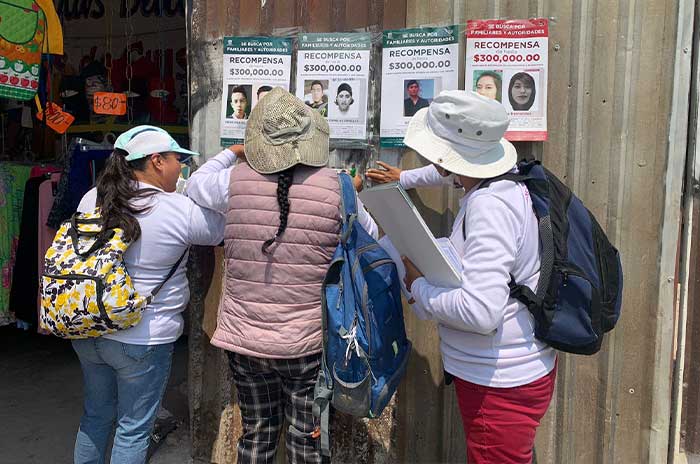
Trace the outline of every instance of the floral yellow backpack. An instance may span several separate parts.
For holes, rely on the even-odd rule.
[[[45,256],[45,265],[41,285],[41,306],[40,323],[43,328],[62,338],[77,339],[97,337],[132,327],[140,322],[143,309],[149,304],[164,284],[174,273],[186,255],[182,255],[161,284],[148,295],[138,295],[124,263],[124,255],[130,244],[123,239],[123,229],[114,228],[102,233],[104,222],[98,209],[90,213],[76,214],[61,226]]]

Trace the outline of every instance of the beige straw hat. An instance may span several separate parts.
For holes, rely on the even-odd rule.
[[[329,157],[329,126],[324,117],[303,103],[304,102],[280,87],[276,87],[260,100],[250,114],[245,134],[245,155],[248,163],[256,171],[262,174],[271,174],[280,172],[299,164],[315,167],[321,167],[327,165]]]

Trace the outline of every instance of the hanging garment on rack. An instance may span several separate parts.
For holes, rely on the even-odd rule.
[[[61,170],[59,167],[51,165],[37,165],[33,166],[30,172],[30,178],[33,178],[43,176],[47,174],[50,174]]]
[[[13,267],[15,259],[15,252],[18,240],[22,213],[25,185],[30,176],[32,166],[9,163],[0,163],[0,326],[14,322],[14,317],[9,310],[9,300]]]
[[[51,245],[57,230],[46,225],[48,218],[54,199],[54,194],[61,176],[61,173],[54,173],[50,175],[50,179],[44,181],[39,188],[39,204],[38,219],[39,235],[37,255],[37,268],[38,276],[43,275],[44,263],[44,259],[46,252]],[[37,289],[36,302],[36,307],[37,321],[40,308],[41,297],[40,294],[40,289]],[[37,325],[37,331],[42,334],[48,335],[51,333]]]
[[[0,97],[28,100],[34,97],[38,88],[42,50],[46,33],[46,20],[43,10],[32,0],[1,0],[0,5]]]
[[[43,44],[42,52],[45,54],[49,54],[64,55],[64,47],[63,33],[60,19],[56,11],[53,0],[35,0],[35,1],[44,13],[46,20],[46,39]]]
[[[93,187],[92,161],[102,161],[109,157],[113,149],[102,146],[90,146],[79,143],[73,143],[68,151],[63,172],[59,182],[56,195],[47,223],[50,227],[58,229],[63,221],[69,219],[76,210],[79,203],[85,193]],[[98,165],[102,163],[94,163]]]
[[[27,180],[24,192],[22,216],[14,266],[12,271],[11,288],[9,299],[9,310],[14,313],[16,319],[36,325],[37,321],[37,299],[39,278],[37,264],[39,233],[38,229],[39,209],[39,191],[41,184],[46,181],[45,175]]]

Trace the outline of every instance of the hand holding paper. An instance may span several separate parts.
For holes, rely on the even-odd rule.
[[[410,293],[413,282],[417,279],[424,276],[420,271],[413,263],[408,257],[402,256],[402,261],[406,270],[405,276],[403,280],[406,288]]]

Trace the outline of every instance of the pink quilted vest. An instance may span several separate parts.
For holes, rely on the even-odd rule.
[[[271,255],[264,255],[261,249],[263,243],[275,235],[279,225],[279,209],[277,201],[277,175],[261,175],[244,163],[233,168],[229,188],[229,204],[225,233],[225,249],[226,269],[225,288],[219,308],[217,327],[212,339],[212,344],[225,350],[262,358],[296,358],[320,352],[322,348],[321,319],[321,286],[339,239],[340,223],[340,189],[336,172],[332,169],[297,166],[289,192],[290,210],[287,229],[277,242],[270,247]]]

